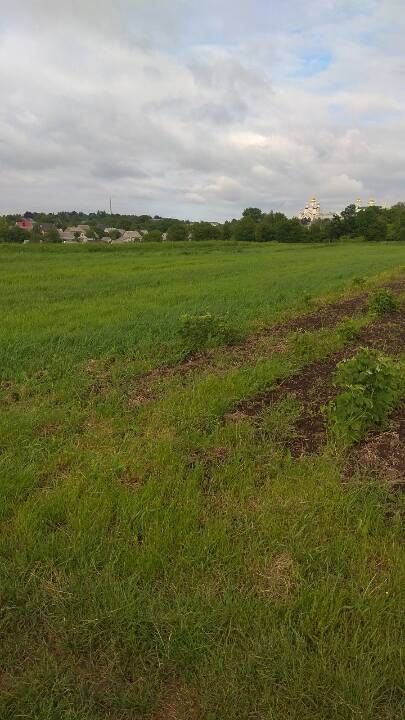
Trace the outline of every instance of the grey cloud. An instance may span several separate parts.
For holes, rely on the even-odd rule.
[[[323,1],[282,3],[259,0],[254,13],[251,2],[220,0],[213,17],[211,0],[205,6],[177,1],[169,2],[86,0],[64,3],[41,0],[24,0],[6,6],[0,28],[0,184],[1,210],[72,207],[99,208],[111,194],[118,209],[212,219],[237,215],[249,203],[294,213],[310,194],[316,193],[330,209],[340,208],[360,194],[394,201],[400,199],[405,178],[404,63],[400,38],[405,29],[405,14],[398,0],[350,2]],[[305,57],[326,49],[334,59],[323,72],[305,75]],[[299,60],[301,76],[294,72]]]

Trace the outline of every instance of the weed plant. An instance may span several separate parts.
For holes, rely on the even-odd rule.
[[[370,349],[363,349],[354,357],[338,364],[334,379],[335,385],[342,390],[329,407],[329,422],[334,437],[345,444],[351,444],[360,440],[364,437],[369,429],[380,426],[395,406],[401,395],[401,374],[399,368],[390,358]]]
[[[399,311],[400,304],[397,298],[388,290],[381,290],[373,295],[369,302],[369,311],[373,314],[379,316],[395,313]]]
[[[230,345],[235,343],[241,336],[239,332],[229,322],[228,317],[223,317],[210,313],[206,313],[199,315],[194,315],[186,314],[181,316],[179,320],[180,326],[179,333],[187,352],[197,352],[209,346],[220,345]]]

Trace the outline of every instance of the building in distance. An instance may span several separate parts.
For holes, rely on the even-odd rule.
[[[332,213],[322,211],[320,204],[316,197],[311,197],[303,209],[297,214],[297,218],[304,224],[310,224],[314,222],[319,220],[330,219],[334,216]]]

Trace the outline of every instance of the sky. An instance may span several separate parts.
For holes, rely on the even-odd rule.
[[[108,210],[110,196],[114,212],[160,215],[195,220],[221,220],[239,216],[245,207],[254,206],[293,215],[315,194],[326,212],[340,210],[358,198],[391,204],[405,198],[405,0],[150,0],[1,0],[0,30],[0,213],[71,209],[87,211]]]

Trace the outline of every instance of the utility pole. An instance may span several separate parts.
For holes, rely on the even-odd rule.
[[[110,215],[112,215],[112,200],[110,196]]]

